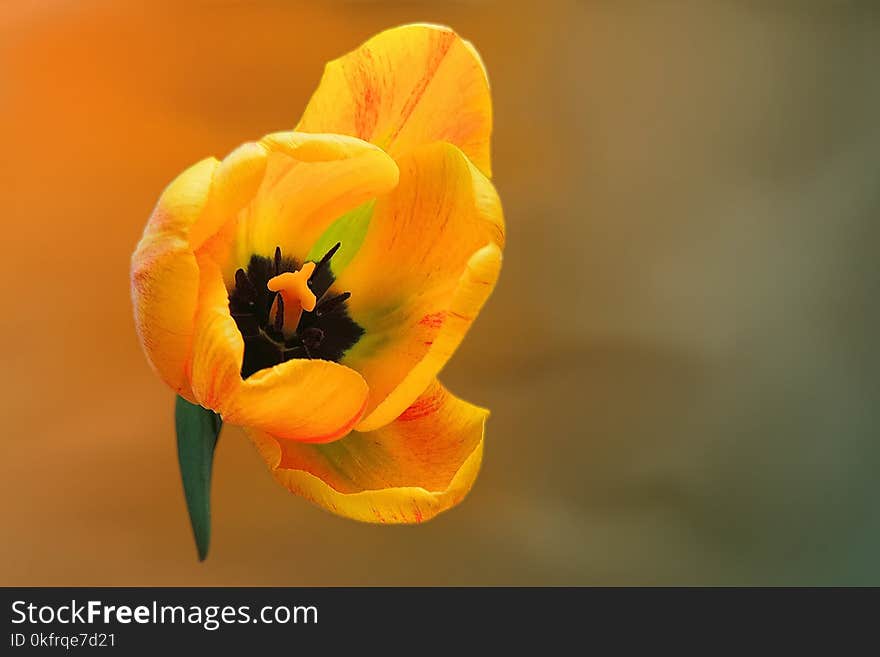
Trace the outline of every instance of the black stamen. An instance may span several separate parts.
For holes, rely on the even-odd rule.
[[[253,284],[250,280],[247,274],[243,269],[240,268],[235,271],[235,289],[250,301],[256,299],[257,293]]]
[[[293,259],[285,256],[279,247],[267,257],[256,255],[251,257],[247,267],[236,271],[234,277],[234,288],[229,291],[229,310],[244,340],[244,353],[240,376],[246,378],[257,372],[294,358],[319,359],[338,362],[351,347],[355,345],[364,334],[364,329],[349,317],[346,304],[351,294],[330,290],[336,280],[329,263],[341,246],[337,243],[317,262],[308,285],[317,299],[316,308],[312,311],[303,311],[297,326],[284,326],[284,302],[281,295],[268,289],[268,281],[277,275],[298,271],[302,266]]]
[[[300,337],[302,344],[311,349],[317,349],[320,345],[324,337],[324,331],[317,327],[307,327],[300,333]]]
[[[341,246],[341,242],[337,242],[321,259],[316,265],[315,269],[312,276],[321,269],[328,264],[330,260],[335,254]]]
[[[337,242],[320,260],[316,265],[307,283],[308,287],[315,295],[319,299],[323,296],[334,282],[334,276],[329,264],[331,259],[340,248],[341,243]]]
[[[351,296],[351,292],[345,292],[326,300],[322,300],[316,307],[314,312],[315,312],[317,316],[321,316],[329,312],[340,304],[347,300]]]
[[[276,314],[274,320],[274,326],[275,330],[281,332],[283,328],[284,318],[284,304],[282,295],[279,293],[277,293],[276,298]]]

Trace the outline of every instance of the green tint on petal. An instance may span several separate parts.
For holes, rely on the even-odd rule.
[[[365,238],[376,202],[374,198],[359,206],[335,220],[318,239],[306,257],[306,261],[316,262],[337,243],[341,244],[340,248],[331,261],[331,266],[334,276],[338,276],[343,269],[350,263],[359,250]]]

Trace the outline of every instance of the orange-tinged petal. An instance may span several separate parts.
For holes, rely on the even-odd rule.
[[[319,360],[295,359],[258,372],[243,381],[240,375],[244,350],[243,340],[228,310],[228,296],[219,267],[208,257],[199,257],[201,280],[192,359],[192,388],[195,399],[198,403],[219,413],[225,422],[256,428],[286,439],[307,442],[323,442],[335,440],[352,429],[363,415],[368,389],[363,379],[357,372],[337,363]]]
[[[215,171],[220,163],[216,158],[210,157],[204,159],[185,170],[167,186],[160,196],[159,200],[145,228],[141,243],[167,236],[173,236],[188,240],[194,227],[203,217],[209,201]]]
[[[397,335],[396,351],[387,354],[398,362],[390,366],[372,359],[360,362],[364,369],[363,376],[376,385],[375,391],[371,389],[371,404],[357,428],[362,431],[370,431],[389,423],[404,410],[442,369],[458,347],[493,289],[500,273],[502,254],[497,244],[490,243],[473,254],[460,278],[446,309],[432,312],[428,307],[408,336]],[[410,368],[400,380],[400,365]],[[386,396],[381,400],[382,393],[397,382]]]
[[[162,380],[180,394],[190,400],[192,396],[186,376],[186,365],[190,352],[198,293],[199,271],[189,238],[191,230],[201,221],[208,205],[214,173],[218,164],[216,159],[208,158],[185,170],[163,192],[150,218],[132,259],[131,272],[131,285],[136,328],[147,358]]]
[[[234,219],[235,250],[231,259],[224,263],[223,272],[229,283],[237,267],[245,267],[253,254],[270,256],[279,245],[283,253],[302,262],[312,245],[334,220],[361,204],[394,188],[398,180],[398,169],[393,159],[378,147],[349,136],[284,132],[267,135],[258,144],[267,154],[259,185],[253,197]]]
[[[202,406],[219,412],[225,401],[233,397],[241,386],[240,372],[244,347],[242,337],[228,309],[228,294],[217,264],[210,258],[204,255],[199,258],[200,276],[198,309],[196,314],[191,367],[191,381],[194,397]]]
[[[354,432],[335,442],[323,445],[308,445],[273,438],[269,433],[252,430],[248,432],[277,480],[291,491],[336,514],[362,521],[386,523],[412,523],[427,520],[460,502],[470,489],[477,475],[482,458],[484,425],[489,412],[457,398],[436,381],[394,422],[378,430],[364,433]]]
[[[442,142],[417,148],[400,161],[400,184],[391,194],[378,200],[364,242],[351,264],[337,275],[336,287],[352,292],[348,304],[349,316],[365,329],[365,335],[340,361],[361,373],[371,389],[366,414],[357,430],[371,431],[392,420],[410,405],[446,363],[494,287],[500,270],[504,230],[501,206],[491,182],[476,169],[458,148]]]
[[[232,424],[259,428],[284,439],[306,443],[322,443],[334,441],[350,432],[363,415],[368,391],[366,383],[358,373],[338,363],[322,360],[294,359],[268,369],[260,371],[248,378],[238,392],[221,408],[221,415]]]
[[[397,158],[412,148],[436,141],[446,141],[460,147],[484,174],[491,175],[490,142],[492,111],[488,80],[482,61],[473,46],[447,27],[424,24],[413,24],[387,30],[375,36],[355,50],[327,64],[318,88],[307,107],[297,129],[306,132],[326,132],[352,135],[379,145]]]
[[[190,241],[194,250],[198,249],[210,238],[220,231],[223,225],[253,198],[264,175],[268,159],[268,152],[261,143],[248,142],[240,146],[227,155],[219,164],[214,173],[214,186],[209,207],[203,218],[190,232]]]
[[[254,194],[266,162],[266,150],[256,144],[245,144],[219,162],[216,158],[207,158],[181,173],[163,192],[150,218],[132,259],[131,282],[136,327],[148,360],[166,383],[189,401],[195,401],[188,379],[188,364],[190,359],[199,284],[199,272],[195,250],[229,253],[229,234],[217,237],[221,228]]]

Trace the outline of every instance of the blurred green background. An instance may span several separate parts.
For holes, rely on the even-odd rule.
[[[880,584],[880,388],[878,231],[880,215],[880,8],[874,2],[416,2],[18,2],[0,4],[0,190],[4,253],[0,263],[3,437],[0,446],[0,585]],[[475,43],[489,70],[495,105],[494,170],[509,224],[505,268],[494,296],[442,377],[456,394],[491,409],[483,471],[464,504],[421,527],[369,526],[330,516],[280,488],[241,431],[224,428],[214,472],[214,535],[208,562],[197,563],[178,477],[173,429],[173,395],[151,374],[134,335],[128,288],[129,257],[161,188],[191,162],[295,123],[325,64],[385,27],[412,21],[444,22]]]

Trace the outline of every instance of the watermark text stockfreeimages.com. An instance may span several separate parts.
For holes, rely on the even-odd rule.
[[[269,624],[318,624],[318,608],[313,605],[269,605],[254,609],[248,605],[177,605],[161,604],[157,601],[136,606],[107,604],[99,600],[78,601],[57,605],[39,605],[18,599],[11,604],[12,624],[44,625],[55,624],[87,625],[101,623],[106,625],[119,624],[185,624],[198,625],[209,631],[217,630],[224,625],[256,623]]]

